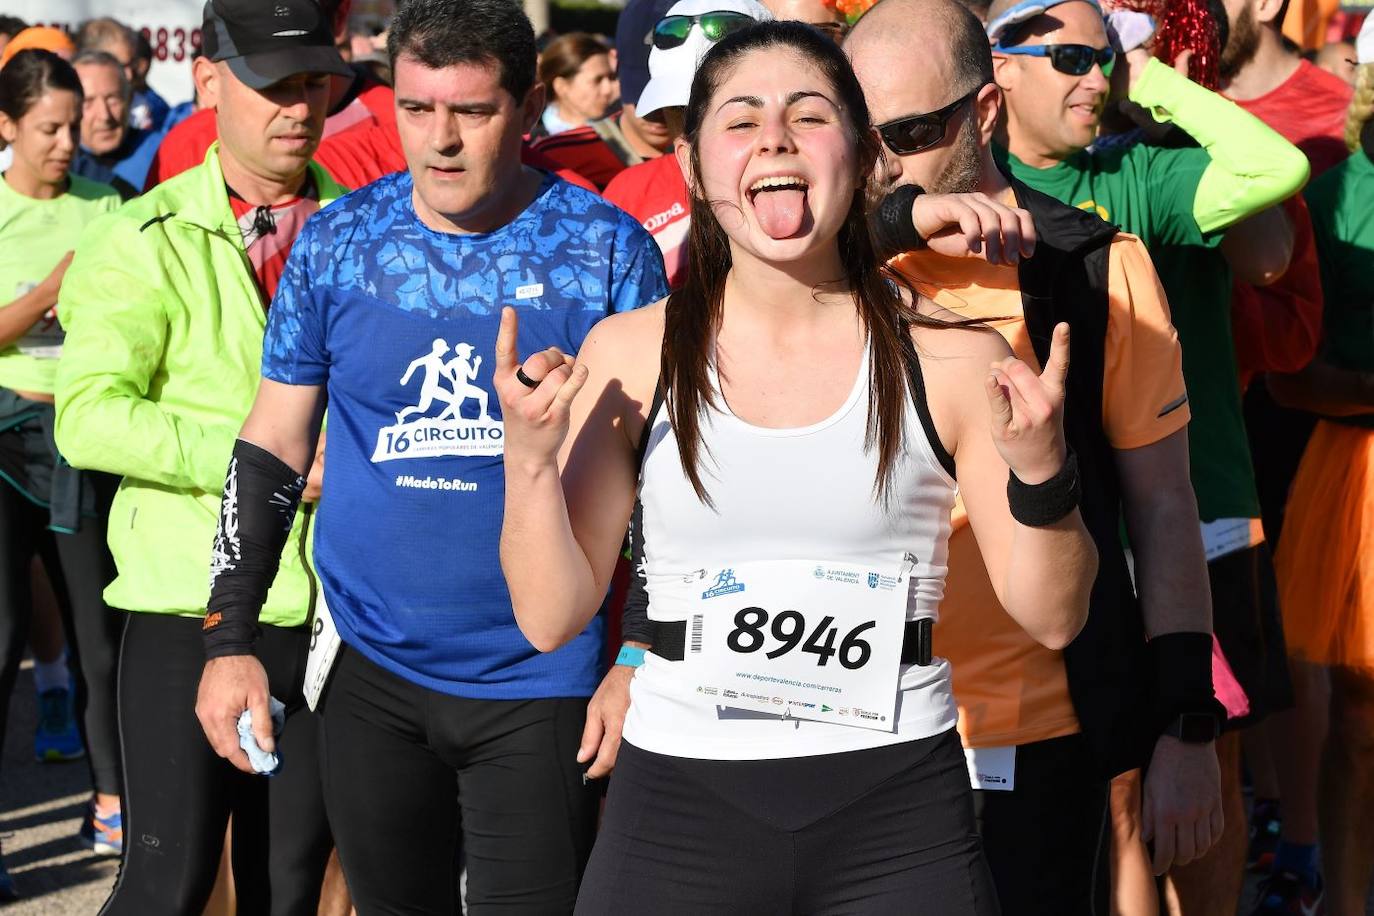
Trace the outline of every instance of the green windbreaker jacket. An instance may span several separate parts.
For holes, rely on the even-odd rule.
[[[57,374],[56,437],[61,454],[73,465],[124,476],[110,514],[108,539],[119,573],[104,595],[110,606],[141,612],[203,617],[208,598],[210,559],[226,473],[234,443],[259,387],[266,310],[231,209],[215,143],[203,163],[87,225],[62,285],[60,319],[67,335]],[[317,587],[309,563],[311,511],[299,512],[261,616],[263,624],[292,627],[304,624],[312,611]],[[322,207],[347,192],[312,162],[310,166]]]

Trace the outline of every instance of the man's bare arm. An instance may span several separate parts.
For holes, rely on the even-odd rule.
[[[1115,452],[1127,529],[1134,556],[1137,591],[1140,597],[1148,637],[1175,632],[1212,632],[1210,589],[1196,501],[1190,477],[1186,428],[1180,430],[1160,441],[1147,446]]]
[[[1195,497],[1190,480],[1186,427],[1151,445],[1116,452],[1127,528],[1135,559],[1135,575],[1147,636],[1152,640],[1168,634],[1211,634],[1212,628],[1210,586]],[[1220,796],[1220,776],[1214,743],[1186,743],[1166,734],[1157,738],[1144,786],[1142,821],[1145,838],[1153,843],[1153,866],[1156,874],[1201,857],[1220,836],[1224,827]],[[1210,679],[1210,669],[1188,672]],[[1158,700],[1160,684],[1152,685]]]

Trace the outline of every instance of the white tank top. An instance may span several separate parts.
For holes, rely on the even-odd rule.
[[[851,393],[834,415],[804,428],[779,429],[755,427],[734,416],[721,395],[702,420],[702,477],[714,507],[701,503],[683,470],[666,408],[651,417],[640,483],[645,584],[650,620],[673,619],[655,611],[654,593],[667,583],[702,569],[731,566],[745,561],[822,560],[877,568],[896,567],[908,553],[916,560],[908,581],[907,620],[935,616],[943,591],[955,482],[942,464],[943,446],[932,447],[933,432],[918,371],[904,420],[905,446],[893,470],[886,506],[874,493],[878,449],[865,450],[870,360],[866,350]],[[954,727],[957,717],[947,660],[937,658],[927,666],[902,665],[894,729],[882,731],[697,703],[671,662],[650,652],[634,676],[624,738],[637,747],[660,754],[701,759],[774,759],[853,751],[928,737]]]

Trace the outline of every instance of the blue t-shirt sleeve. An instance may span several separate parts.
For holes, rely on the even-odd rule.
[[[262,373],[264,378],[287,384],[302,385],[318,385],[327,382],[329,361],[325,343],[324,323],[316,288],[311,280],[321,249],[312,219],[301,232],[289,255],[269,310],[263,350]]]
[[[657,301],[667,296],[670,290],[660,250],[650,234],[631,217],[623,214],[617,227],[612,256],[610,298],[609,308],[611,312],[629,311]]]

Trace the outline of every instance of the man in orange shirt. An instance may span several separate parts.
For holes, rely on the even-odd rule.
[[[999,171],[988,148],[1001,106],[985,34],[976,19],[956,0],[888,0],[863,17],[845,42],[889,154],[881,179],[892,192],[879,208],[879,235],[906,251],[891,262],[923,294],[962,317],[987,319],[1028,363],[1044,362],[1053,323],[1068,319],[1074,331],[1066,429],[1081,466],[1084,513],[1102,559],[1089,622],[1082,635],[1062,653],[1033,644],[999,606],[960,506],[955,509],[946,592],[934,638],[935,651],[950,660],[977,792],[983,838],[1004,911],[1017,914],[1105,912],[1105,830],[1110,778],[1150,762],[1144,797],[1146,833],[1153,833],[1156,871],[1200,857],[1222,831],[1220,784],[1214,744],[1219,712],[1212,697],[1210,593],[1189,470],[1186,428],[1189,417],[1179,344],[1153,264],[1139,240],[1096,218],[1011,181]],[[923,189],[936,193],[979,191],[1001,204],[1026,208],[1036,220],[1036,253],[1021,264],[950,258],[919,248],[923,226],[909,226],[913,200]],[[1137,604],[1118,535],[1122,513],[1134,548]]]

